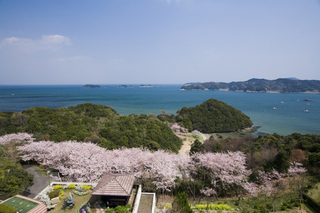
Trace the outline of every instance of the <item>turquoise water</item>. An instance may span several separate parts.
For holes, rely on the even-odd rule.
[[[255,126],[260,126],[259,133],[276,133],[285,135],[297,132],[304,134],[310,133],[315,134],[320,134],[320,95],[316,94],[288,94],[266,93],[251,93],[220,91],[180,91],[181,85],[159,85],[159,87],[139,88],[138,85],[133,85],[133,88],[117,88],[118,85],[108,85],[110,88],[90,89],[83,89],[81,85],[60,85],[58,86],[0,86],[0,111],[13,111],[18,112],[30,108],[41,106],[52,108],[66,107],[88,102],[98,104],[108,105],[116,110],[121,114],[128,115],[134,113],[138,114],[161,113],[159,110],[164,110],[169,113],[174,113],[184,106],[195,106],[210,98],[214,98],[222,101],[240,110],[249,116],[253,122]],[[309,110],[309,113],[305,113],[304,110]],[[271,109],[274,107],[278,108],[275,110]],[[310,101],[303,101],[308,98]]]

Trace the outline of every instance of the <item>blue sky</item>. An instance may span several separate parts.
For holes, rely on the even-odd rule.
[[[35,84],[181,84],[189,82],[202,82],[213,81],[220,82],[243,81],[253,78],[274,79],[284,77],[296,77],[300,79],[320,79],[320,0],[143,0],[93,0],[89,1],[77,0],[0,0],[0,85]]]

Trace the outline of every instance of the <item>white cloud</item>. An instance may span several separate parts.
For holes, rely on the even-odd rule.
[[[0,48],[3,47],[9,47],[16,48],[20,50],[24,50],[29,52],[33,52],[41,50],[44,50],[55,51],[63,46],[67,45],[71,45],[70,39],[67,37],[60,35],[43,35],[41,39],[35,40],[30,39],[26,38],[22,38],[12,37],[3,39],[1,43]]]

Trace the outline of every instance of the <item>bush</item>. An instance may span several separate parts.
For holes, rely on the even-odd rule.
[[[68,188],[70,189],[74,189],[75,188],[75,184],[73,183],[69,185]]]
[[[281,206],[281,210],[284,211],[288,208],[285,206]]]
[[[272,209],[273,207],[271,203],[267,203],[266,206],[268,209]]]
[[[116,213],[129,213],[129,210],[124,206],[116,206],[118,207],[114,207],[116,208],[114,209]]]
[[[80,188],[83,189],[90,190],[91,188],[91,186],[85,185],[84,185]]]
[[[259,206],[255,205],[254,204],[254,209],[259,209]]]
[[[260,209],[261,213],[267,213],[268,212],[266,208],[263,206],[261,206]]]
[[[296,203],[296,199],[293,198],[289,201],[292,203]]]
[[[240,202],[239,201],[235,201],[235,205],[238,206],[239,206]]]
[[[86,208],[88,213],[92,213],[91,209],[90,208],[87,204],[83,204],[77,209],[76,213],[83,213],[79,211],[81,210],[80,209],[84,208],[82,207],[85,206]],[[113,212],[112,211],[112,213],[113,213]]]
[[[290,203],[289,205],[288,203],[287,208],[292,209],[293,207]]]
[[[75,190],[73,192],[75,195],[82,196],[89,194],[90,192],[87,190],[83,191]]]
[[[300,207],[300,203],[299,202],[295,202],[294,205],[296,207]]]
[[[15,213],[19,210],[11,206],[3,204],[0,204],[0,212],[3,213]]]
[[[125,207],[126,208],[130,211],[131,209],[132,211],[132,205],[128,204],[126,204]],[[171,205],[171,204],[170,203],[170,205]]]
[[[61,185],[55,185],[54,187],[53,185],[53,190],[63,189],[62,188],[64,187]]]
[[[256,209],[254,209],[254,213],[261,213]]]
[[[59,196],[60,192],[55,190],[56,191],[50,191],[52,192],[48,193],[49,198],[51,199]]]
[[[193,211],[190,206],[188,202],[188,197],[186,193],[182,192],[183,193],[179,193],[175,196],[174,201],[172,205],[172,212],[190,213],[193,213]]]
[[[166,209],[172,209],[172,204],[170,203],[165,203],[164,206]]]
[[[285,202],[283,202],[283,206],[287,206],[288,204]]]

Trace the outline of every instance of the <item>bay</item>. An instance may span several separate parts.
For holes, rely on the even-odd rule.
[[[56,108],[72,106],[83,103],[90,103],[107,105],[113,108],[119,113],[125,115],[142,113],[147,114],[151,113],[160,114],[160,110],[164,110],[168,113],[176,113],[176,111],[184,106],[194,106],[203,102],[210,98],[214,98],[224,102],[240,110],[251,118],[255,126],[261,126],[256,134],[275,133],[282,135],[287,135],[296,132],[303,134],[311,133],[320,135],[320,95],[311,93],[291,93],[287,94],[277,93],[251,93],[224,91],[180,91],[181,85],[162,85],[151,87],[140,87],[134,84],[132,88],[118,88],[119,85],[109,85],[106,89],[103,84],[101,88],[89,89],[84,89],[82,85],[16,86],[1,86],[0,88],[0,111],[10,111],[19,112],[31,108],[40,106],[52,108]],[[306,109],[310,113],[305,113]]]

